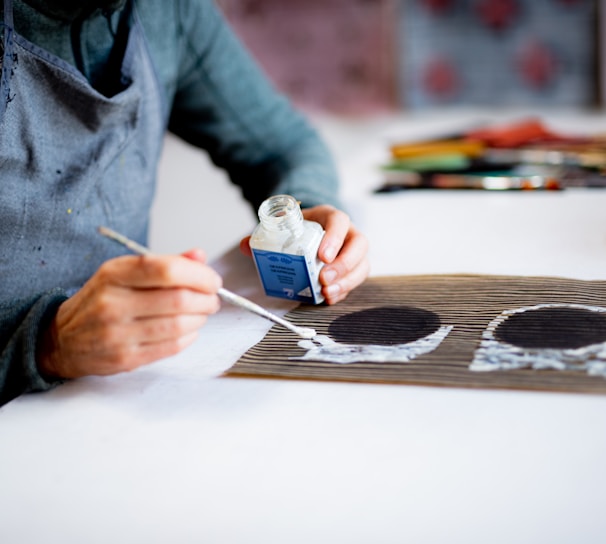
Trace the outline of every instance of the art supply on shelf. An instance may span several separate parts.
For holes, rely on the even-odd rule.
[[[507,125],[487,126],[464,131],[454,138],[446,140],[421,140],[417,142],[395,143],[389,146],[390,160],[381,166],[383,184],[375,192],[381,193],[409,189],[471,189],[494,190],[557,190],[569,187],[606,187],[606,136],[572,136],[560,134],[550,129],[537,119],[524,119]]]
[[[451,140],[416,143],[398,144],[391,146],[391,150],[392,156],[396,159],[406,159],[442,155],[460,154],[469,157],[477,157],[482,154],[486,146],[483,142],[478,140],[460,139],[455,140]]]
[[[426,187],[431,188],[456,189],[478,189],[502,191],[503,190],[560,190],[561,186],[557,178],[536,174],[526,175],[507,173],[481,174],[475,173],[459,174],[435,174]]]
[[[563,166],[575,166],[593,169],[602,169],[606,168],[606,149],[599,150],[583,149],[574,150],[568,149],[533,148],[521,149],[502,149],[495,148],[491,149],[487,149],[481,158],[488,162],[507,162],[523,164],[550,165]]]
[[[394,170],[384,177],[384,183],[375,192],[384,193],[407,189],[461,189],[498,191],[509,190],[563,190],[561,179],[561,169],[557,167],[502,164],[492,164],[481,162],[475,162],[467,168],[448,170],[435,170],[416,172],[399,171]]]
[[[311,339],[316,336],[316,331],[312,328],[300,327],[270,312],[264,308],[251,301],[224,288],[220,288],[217,293],[223,300],[248,311],[281,325],[304,339]],[[123,245],[135,253],[141,255],[153,255],[150,249],[107,227],[101,226],[98,229],[100,234]]]
[[[260,222],[253,232],[250,240],[250,244],[257,270],[266,294],[271,296],[315,304],[319,304],[324,300],[319,279],[319,274],[323,264],[318,257],[318,248],[325,233],[320,224],[304,219],[299,203],[291,195],[275,195],[264,201],[258,211]]]

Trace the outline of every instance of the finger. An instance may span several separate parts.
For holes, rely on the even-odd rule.
[[[96,353],[94,363],[88,366],[80,364],[70,366],[68,371],[63,372],[65,378],[76,378],[88,375],[110,375],[134,370],[140,367],[177,354],[189,346],[197,339],[199,332],[196,330],[182,336],[157,342],[137,344],[124,344],[111,350]]]
[[[368,240],[358,231],[353,226],[347,235],[343,246],[337,258],[331,263],[324,266],[320,274],[320,280],[323,286],[329,286],[339,281],[355,270],[366,257],[368,250]]]
[[[207,295],[199,292],[181,288],[159,289],[132,289],[112,287],[87,299],[85,307],[75,308],[81,312],[81,319],[75,321],[80,329],[86,329],[112,327],[120,327],[139,319],[185,315],[196,315],[207,316],[216,313],[220,308],[220,301],[218,295]],[[73,309],[67,316],[73,319],[75,315]],[[123,329],[119,334],[126,335]]]
[[[247,236],[241,240],[239,246],[241,253],[249,257],[252,257],[252,251],[250,247],[250,236]]]
[[[183,314],[179,315],[154,317],[138,319],[125,328],[129,334],[129,342],[145,345],[151,345],[176,340],[184,336],[187,336],[203,327],[207,320],[207,316],[200,314]]]
[[[146,364],[157,361],[158,359],[168,357],[177,354],[192,344],[199,337],[199,327],[189,333],[180,337],[169,340],[147,344],[143,344],[139,346],[140,353],[144,358]]]
[[[220,276],[210,267],[195,260],[176,255],[148,255],[144,256],[124,256],[108,261],[101,266],[98,272],[98,279],[101,283],[118,285],[131,288],[159,288],[182,287],[206,293],[216,293],[222,283]]]
[[[104,353],[117,352],[123,349],[140,344],[153,344],[173,340],[199,329],[206,323],[207,316],[200,314],[144,317],[121,323],[117,323],[97,331],[96,340],[99,352]]]
[[[321,260],[326,263],[332,263],[337,256],[351,227],[350,219],[345,213],[330,206],[318,206],[304,211],[304,216],[307,220],[316,221],[322,225],[325,231],[325,234],[318,250],[318,255]]]
[[[146,289],[127,290],[121,297],[120,305],[126,309],[130,309],[129,314],[134,318],[188,314],[212,315],[220,309],[220,298],[216,295],[209,295],[183,288],[176,288],[160,289],[152,288]]]
[[[162,359],[176,355],[195,342],[199,335],[198,329],[183,336],[168,340],[146,344],[139,344],[129,353],[122,359],[123,364],[120,371],[130,371],[142,366],[150,364]],[[113,364],[115,374],[116,363]]]
[[[351,291],[363,283],[368,276],[370,271],[370,265],[368,259],[364,258],[354,270],[338,281],[326,287],[324,287],[322,291],[327,304],[332,305],[341,301],[347,297]]]

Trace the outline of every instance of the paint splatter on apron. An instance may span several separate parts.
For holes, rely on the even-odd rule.
[[[119,254],[120,248],[98,235],[95,229],[103,223],[141,242],[146,242],[150,208],[154,195],[157,164],[165,128],[162,92],[157,83],[133,2],[129,0],[122,14],[113,54],[119,54],[123,61],[110,86],[113,92],[102,93],[95,89],[75,67],[25,39],[14,30],[12,0],[5,0],[2,72],[0,90],[0,305],[60,287],[72,292],[80,287],[104,261]]]

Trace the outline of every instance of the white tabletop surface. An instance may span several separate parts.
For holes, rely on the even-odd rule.
[[[246,349],[262,339],[269,323],[227,305],[204,327],[196,344],[182,354],[128,374],[70,382],[48,393],[23,396],[0,409],[0,543],[31,543],[442,543],[594,543],[606,542],[606,396],[220,377]],[[321,125],[339,161],[346,200],[355,219],[371,240],[372,275],[465,272],[562,276],[606,280],[606,190],[570,190],[549,193],[413,192],[373,195],[370,190],[380,182],[376,170],[390,139],[448,128],[462,117],[418,117],[352,121],[328,120]],[[215,264],[229,288],[283,313],[291,304],[261,296],[252,264],[233,250]],[[606,126],[602,116],[561,116],[557,119],[562,128],[595,129]]]

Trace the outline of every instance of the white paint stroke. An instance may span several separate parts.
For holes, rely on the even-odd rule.
[[[435,350],[451,331],[454,326],[441,326],[437,331],[420,339],[408,343],[392,345],[380,345],[348,344],[336,342],[326,335],[317,335],[312,340],[299,340],[298,345],[308,351],[301,357],[291,357],[292,360],[310,360],[328,362],[338,364],[346,364],[358,362],[388,363],[395,362],[408,362],[422,355]]]

